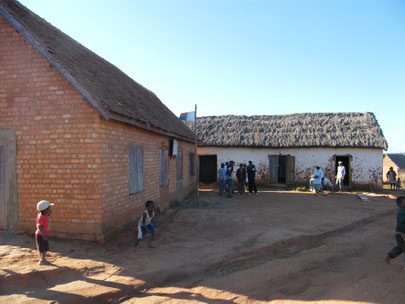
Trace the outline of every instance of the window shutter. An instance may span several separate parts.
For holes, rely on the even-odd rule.
[[[137,146],[137,188],[137,192],[144,191],[144,147],[142,146]]]
[[[163,186],[167,186],[168,184],[168,150],[166,149],[160,149],[160,185]]]
[[[191,152],[189,154],[189,176],[194,176],[195,174],[195,154]]]
[[[178,151],[178,153],[176,157],[176,173],[177,181],[182,180],[183,176],[183,158],[182,151]]]
[[[144,151],[143,146],[130,145],[129,148],[129,194],[133,194],[144,190]]]

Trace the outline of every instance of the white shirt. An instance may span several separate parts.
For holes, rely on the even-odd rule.
[[[139,221],[138,225],[141,226],[143,225],[143,216],[146,215],[145,218],[145,226],[151,223],[151,221],[154,216],[154,212],[153,211],[152,216],[149,216],[149,212],[146,210],[145,210]]]
[[[342,165],[343,166],[338,166],[337,178],[339,179],[341,178],[343,179],[346,173],[345,167]]]

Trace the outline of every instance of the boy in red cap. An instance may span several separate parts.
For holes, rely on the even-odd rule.
[[[51,206],[55,205],[49,202],[45,200],[41,200],[37,205],[38,217],[37,215],[36,224],[35,239],[40,258],[39,265],[51,265],[46,259],[46,254],[49,249],[49,242],[48,238],[49,228],[49,216],[51,212]]]

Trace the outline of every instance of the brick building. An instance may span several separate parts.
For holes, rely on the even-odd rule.
[[[397,175],[397,179],[398,177],[402,180],[402,184],[404,182],[405,174],[405,154],[403,153],[387,153],[389,154],[384,154],[383,159],[383,181],[385,182],[389,182],[389,180],[386,176],[388,172],[390,167],[394,167],[393,168]]]
[[[38,200],[45,199],[55,203],[51,231],[56,236],[100,240],[113,231],[137,218],[143,209],[145,200],[152,199],[162,208],[167,207],[170,201],[182,198],[196,188],[196,180],[194,164],[194,135],[154,94],[131,79],[116,67],[95,54],[17,2],[8,0],[0,0],[0,229],[33,233],[36,214],[35,207]],[[177,143],[178,155],[172,157],[170,147],[173,142]]]

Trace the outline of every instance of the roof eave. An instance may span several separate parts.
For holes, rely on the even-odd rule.
[[[174,133],[168,131],[154,126],[151,124],[147,122],[128,117],[121,114],[110,112],[110,117],[113,121],[114,120],[134,126],[151,132],[166,136],[171,137],[185,141],[192,142],[194,142],[194,139],[190,138]]]
[[[230,148],[250,148],[271,149],[294,149],[315,148],[346,148],[367,149],[378,149],[387,150],[383,147],[371,147],[343,146],[330,146],[326,145],[310,146],[281,146],[275,147],[277,146],[247,145],[227,145],[209,144],[205,144],[203,143],[199,145],[202,147],[209,147]]]
[[[17,32],[21,34],[54,68],[60,72],[65,79],[83,96],[85,100],[91,104],[99,113],[105,120],[109,120],[111,117],[109,112],[101,106],[98,102],[61,64],[57,61],[55,57],[51,55],[43,45],[14,17],[0,2],[0,14],[15,28]]]

